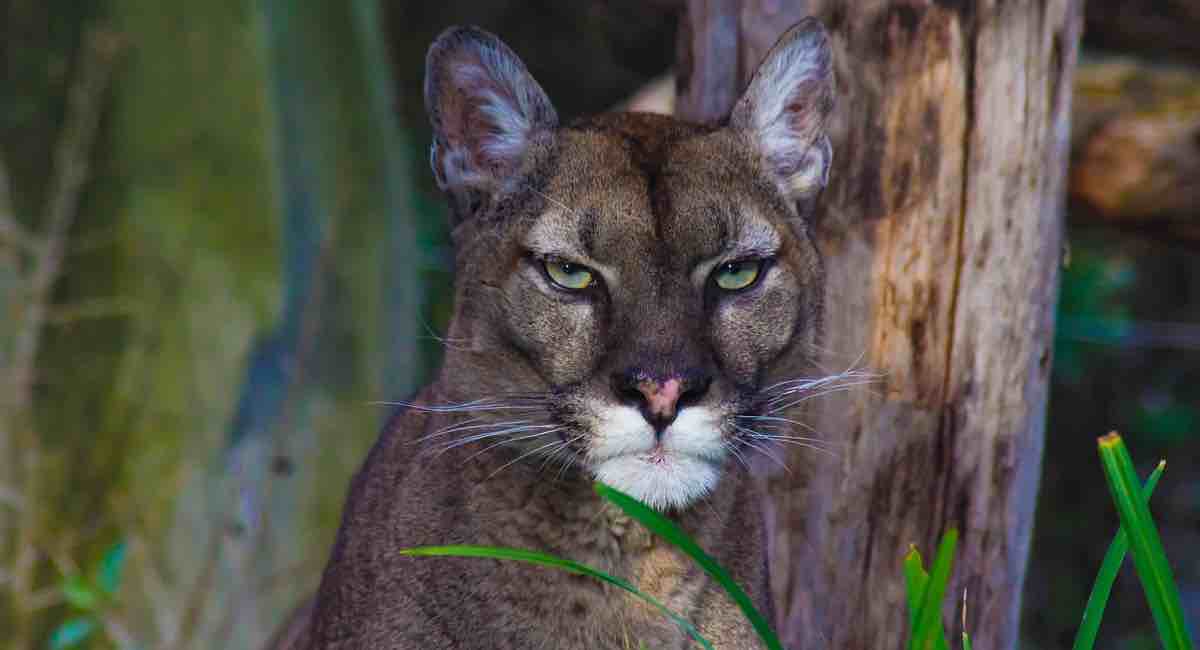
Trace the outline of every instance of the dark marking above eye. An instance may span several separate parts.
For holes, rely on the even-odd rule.
[[[580,243],[584,253],[589,257],[596,258],[596,242],[599,216],[595,210],[589,209],[577,211],[579,219],[577,226],[577,230]]]
[[[687,268],[692,269],[704,262],[724,255],[728,250],[731,243],[730,225],[728,216],[722,208],[716,205],[707,205],[698,212],[691,220],[698,226],[694,233],[695,238],[691,247],[691,254],[686,261]],[[711,236],[696,236],[709,229],[704,227],[711,223]]]

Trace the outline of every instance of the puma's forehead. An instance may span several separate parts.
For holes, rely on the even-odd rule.
[[[538,254],[563,257],[604,270],[606,260],[616,258],[649,260],[666,255],[670,263],[691,271],[727,259],[771,256],[782,246],[781,230],[767,215],[771,198],[766,188],[756,185],[750,162],[728,141],[730,135],[652,115],[620,114],[595,118],[578,127],[560,130],[552,174],[543,185],[545,209],[535,217],[522,238],[524,247]]]

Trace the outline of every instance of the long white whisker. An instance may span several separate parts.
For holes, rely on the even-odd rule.
[[[873,382],[858,382],[854,383],[841,385],[803,396],[781,406],[774,406],[766,410],[766,414],[773,414],[785,411],[812,399],[843,391],[859,386],[866,385]]]
[[[553,446],[562,444],[562,441],[553,441],[551,442],[526,452],[520,455],[516,458],[503,465],[487,476],[484,480],[487,480],[491,478],[501,471],[525,458],[542,450]]]
[[[740,415],[735,418],[751,420],[755,421],[756,426],[773,426],[771,425],[760,425],[759,422],[766,422],[770,423],[775,422],[779,423],[778,427],[785,423],[801,427],[813,433],[819,433],[816,429],[810,425],[796,420],[778,416],[773,416],[765,415],[761,416],[757,415]]]
[[[765,435],[769,435],[776,438],[802,441],[822,445],[834,445],[835,443],[820,438],[808,436],[794,435],[787,429],[782,429],[785,433],[774,433],[782,428],[780,425],[757,425],[759,429],[752,429],[735,423],[733,426],[739,430],[744,432]]]
[[[756,439],[784,444],[788,444],[825,454],[834,459],[840,459],[840,456],[834,451],[810,444],[804,442],[778,439],[770,436],[750,436]]]
[[[564,449],[568,448],[571,443],[570,440],[561,440],[562,445],[546,453],[546,457],[538,469],[539,472],[544,471],[551,461],[557,459],[556,455]]]
[[[839,383],[831,381],[827,382],[811,383],[800,386],[790,387],[780,391],[768,401],[776,402],[798,393],[823,389],[829,390],[877,383],[875,379],[851,378],[846,378]]]
[[[464,422],[458,423],[442,428],[419,439],[417,442],[423,442],[438,437],[452,433],[463,431],[487,428],[492,427],[500,427],[524,424],[532,424],[536,420],[515,420],[499,422],[485,422],[483,418],[472,418]],[[479,422],[484,422],[484,424],[474,424]]]
[[[752,439],[793,445],[810,449],[827,454],[834,458],[841,458],[838,454],[826,446],[831,443],[807,437],[764,433],[760,431],[734,424],[733,426],[740,432]]]
[[[517,442],[556,433],[566,427],[558,426],[560,427],[506,439],[491,443],[465,459],[464,462],[468,461],[480,455],[498,447]]]
[[[567,471],[573,466],[580,455],[580,451],[572,447],[570,455],[564,457],[562,465],[556,473],[555,476],[556,480],[560,480],[564,478]],[[580,436],[572,440],[577,440],[583,437]]]
[[[777,457],[773,454],[765,447],[761,447],[748,440],[741,438],[740,441],[747,446],[758,451],[781,467],[789,474],[791,474],[790,468]]]
[[[745,459],[736,447],[734,443],[727,441],[722,444],[734,455],[734,457],[748,472],[750,469],[749,465]]]
[[[878,380],[883,376],[875,373],[860,370],[846,369],[848,370],[819,377],[802,377],[779,381],[761,389],[764,393],[783,388],[813,388],[838,381],[863,379]]]
[[[506,438],[498,442],[493,443],[465,460],[469,460],[477,455],[497,446],[544,435],[556,431],[555,425],[531,425],[525,426],[513,427],[496,431],[492,431],[476,434],[445,444],[442,448],[440,453],[478,441],[519,433],[524,435]],[[531,433],[525,433],[535,429],[542,429]]]

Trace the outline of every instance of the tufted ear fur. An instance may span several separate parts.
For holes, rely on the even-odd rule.
[[[557,115],[545,93],[516,55],[494,35],[474,27],[452,27],[443,32],[431,46],[427,55],[424,94],[426,110],[433,128],[434,138],[431,150],[431,164],[438,186],[449,194],[458,220],[469,216],[486,196],[506,188],[518,172],[531,144],[537,136],[557,126]]]
[[[824,129],[825,121],[833,106],[834,94],[831,50],[826,32],[818,19],[806,18],[783,34],[767,55],[733,109],[730,118],[731,126],[745,135],[762,157],[766,167],[785,197],[796,205],[801,216],[806,216],[814,200],[827,182],[833,152]]]

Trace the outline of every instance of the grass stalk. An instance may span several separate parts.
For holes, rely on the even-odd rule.
[[[707,650],[713,650],[713,646],[691,623],[656,599],[642,592],[626,581],[589,566],[543,553],[520,549],[465,545],[449,545],[447,546],[430,546],[411,548],[400,551],[401,555],[414,556],[469,557],[516,561],[555,568],[575,574],[588,576],[613,585],[628,592],[651,605],[670,618],[693,639]]]
[[[1139,496],[1139,483],[1129,454],[1120,436],[1114,432],[1098,439],[1098,447],[1106,478],[1120,517],[1122,527],[1128,536],[1136,570],[1141,582],[1163,645],[1168,650],[1193,650],[1194,644],[1183,618],[1178,589],[1155,525],[1146,504]]]
[[[618,507],[626,514],[641,523],[657,535],[673,545],[690,557],[712,578],[722,587],[751,623],[761,639],[770,650],[784,650],[782,645],[765,618],[755,607],[747,594],[722,567],[673,522],[639,501],[617,490],[597,482],[594,487],[598,494]]]
[[[1120,527],[1114,537],[1105,555],[1091,592],[1088,598],[1082,620],[1073,645],[1073,650],[1092,650],[1097,636],[1099,627],[1114,583],[1129,548],[1129,540],[1124,528]],[[1147,504],[1166,466],[1165,461],[1161,461],[1148,478],[1141,490],[1142,501]]]

